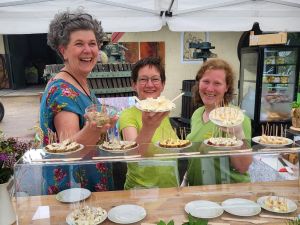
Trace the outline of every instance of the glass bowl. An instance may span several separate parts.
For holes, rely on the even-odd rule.
[[[115,107],[108,105],[96,104],[95,104],[88,106],[85,110],[85,111],[88,121],[95,122],[96,122],[98,127],[100,127],[111,122],[111,118],[112,118],[117,114],[117,110]]]

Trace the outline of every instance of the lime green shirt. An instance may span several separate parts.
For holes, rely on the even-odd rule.
[[[230,160],[228,156],[224,156],[222,157],[214,157],[194,159],[190,159],[187,174],[188,181],[189,185],[203,185],[212,184],[233,183],[248,182],[250,181],[248,173],[242,174],[234,170],[230,165]],[[195,142],[200,142],[211,137],[214,131],[216,131],[216,125],[209,121],[206,123],[203,122],[204,107],[199,107],[193,114],[191,120],[191,133],[187,137],[190,141]],[[251,140],[251,121],[246,115],[242,125],[245,136],[246,139]]]
[[[127,164],[127,170],[126,179],[124,187],[125,189],[138,188],[140,187],[145,188],[160,187],[158,188],[170,187],[174,187],[179,185],[178,171],[177,160],[145,160],[140,162],[130,163]],[[119,120],[119,127],[120,131],[127,127],[136,127],[138,134],[142,127],[142,112],[135,107],[131,107],[122,111]],[[160,125],[156,130],[152,138],[152,143],[156,143],[162,139],[169,138],[178,138],[172,127],[170,123],[169,118],[165,118]]]

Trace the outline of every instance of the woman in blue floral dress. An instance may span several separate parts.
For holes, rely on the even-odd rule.
[[[87,122],[84,116],[86,107],[97,102],[96,97],[90,93],[87,82],[87,77],[94,67],[97,62],[98,52],[101,45],[103,34],[100,22],[92,18],[92,16],[81,11],[74,12],[64,12],[57,14],[50,24],[48,36],[48,45],[57,52],[64,61],[64,67],[56,76],[49,81],[46,88],[41,101],[40,112],[40,124],[44,134],[44,145],[49,144],[49,131],[55,132],[60,141],[68,138],[84,145],[96,145],[101,135],[105,133],[108,128],[113,126],[109,124],[99,127],[94,123]],[[42,194],[55,194],[62,190],[72,187],[81,187],[89,189],[92,191],[104,191],[113,190],[112,169],[110,164],[100,163],[95,164],[52,166],[48,165],[43,168],[44,183],[42,189]]]

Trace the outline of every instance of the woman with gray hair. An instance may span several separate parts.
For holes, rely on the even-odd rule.
[[[64,67],[48,83],[41,100],[40,113],[40,124],[45,136],[44,141],[44,145],[49,144],[49,130],[56,133],[60,142],[67,138],[84,145],[96,145],[101,135],[114,124],[106,124],[99,128],[95,123],[86,121],[84,114],[87,107],[92,104],[98,103],[97,97],[90,92],[87,81],[87,77],[97,63],[98,52],[102,42],[103,33],[100,21],[96,20],[91,15],[79,10],[74,12],[65,11],[67,12],[58,13],[50,23],[48,37],[48,45],[57,52],[64,62]],[[96,165],[77,166],[73,166],[73,177],[69,176],[68,172],[69,168],[66,166],[57,167],[50,170],[46,170],[46,181],[44,187],[48,194],[56,193],[62,189],[68,188],[72,182],[82,187],[86,187],[94,191],[108,190],[112,187],[111,169],[107,164],[100,163]],[[91,185],[90,181],[94,182]]]

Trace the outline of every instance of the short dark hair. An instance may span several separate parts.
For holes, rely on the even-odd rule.
[[[138,73],[140,69],[146,66],[152,67],[152,66],[156,68],[159,72],[162,83],[166,83],[165,82],[166,79],[164,66],[162,64],[160,59],[156,57],[147,57],[149,58],[144,58],[136,62],[133,67],[131,74],[131,78],[134,83],[136,83],[138,78]]]
[[[221,69],[225,71],[225,79],[228,89],[226,93],[224,95],[224,104],[228,104],[232,101],[233,97],[234,87],[234,75],[233,71],[231,67],[226,61],[222,59],[216,58],[217,59],[212,59],[208,60],[204,63],[203,64],[197,73],[196,78],[196,82],[192,89],[193,97],[193,102],[195,105],[200,104],[198,103],[203,104],[203,102],[200,96],[199,91],[199,80],[202,78],[206,71],[211,70],[216,70]]]
[[[70,40],[70,34],[75,31],[82,30],[90,30],[94,32],[98,46],[100,48],[104,34],[101,26],[101,22],[95,19],[90,15],[79,9],[73,12],[66,11],[56,14],[54,18],[50,23],[47,38],[47,43],[52,49],[56,51],[59,56],[63,59],[63,58],[58,49],[60,45],[67,46]]]

